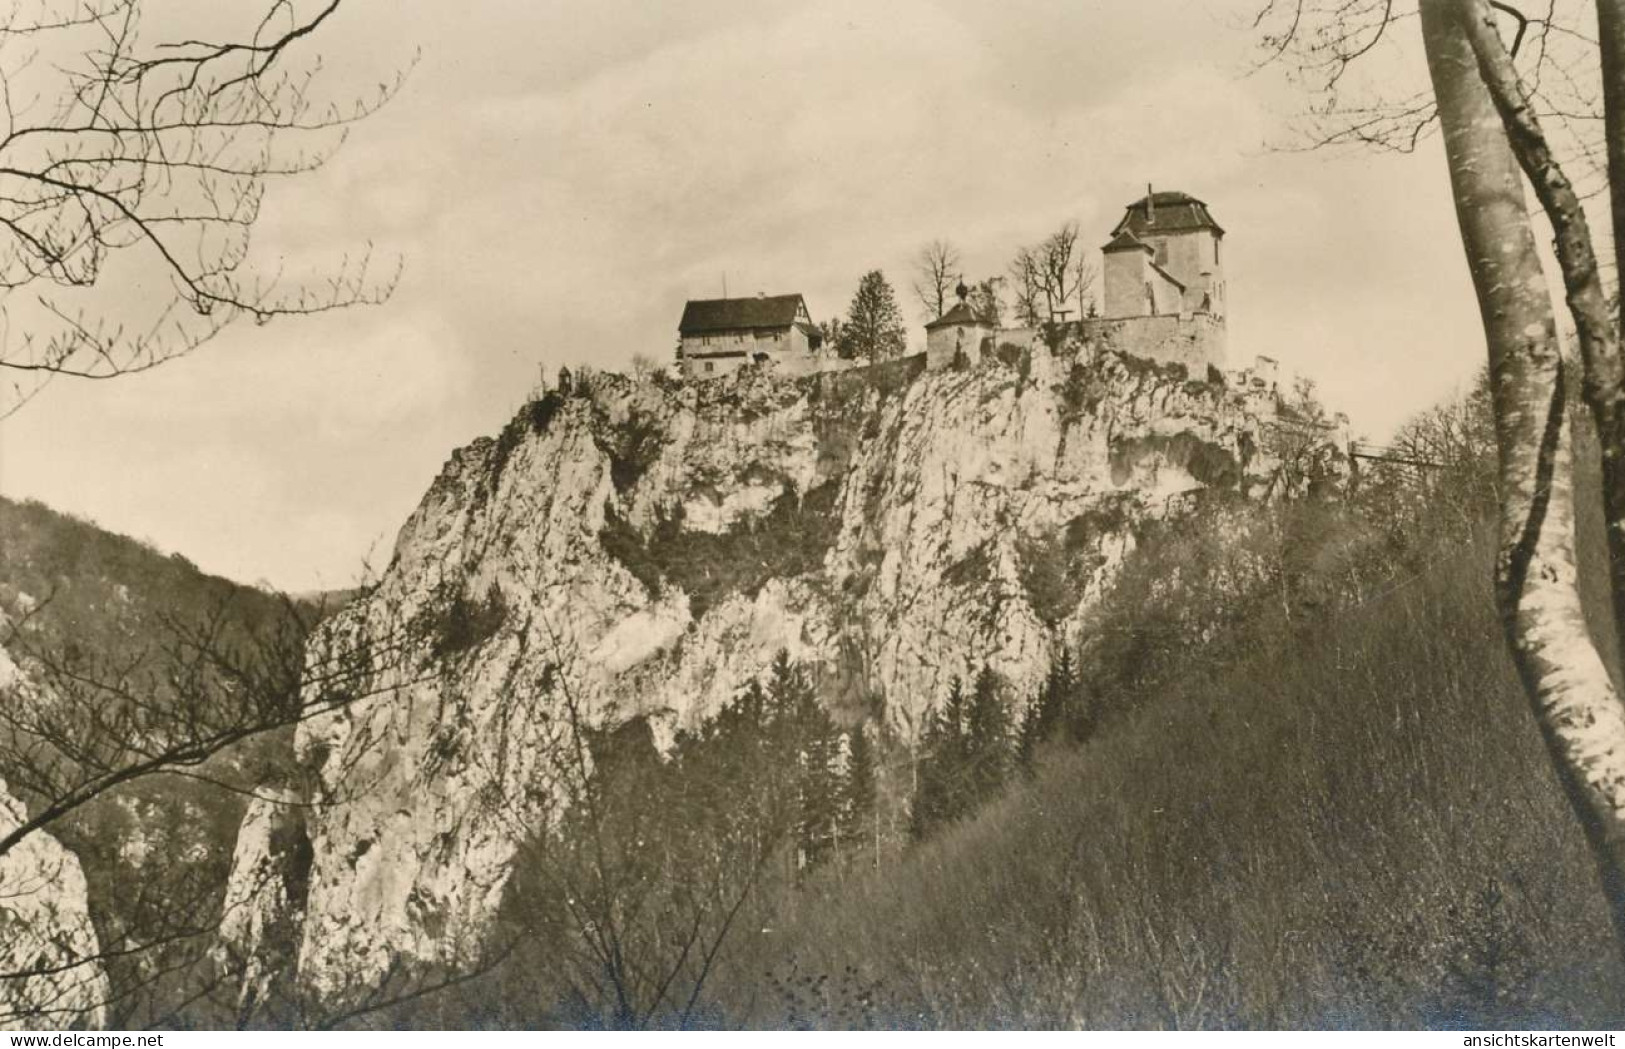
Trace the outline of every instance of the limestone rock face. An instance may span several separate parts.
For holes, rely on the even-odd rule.
[[[0,858],[0,974],[29,974],[10,978],[0,977],[0,1030],[104,1026],[110,987],[99,961],[99,942],[90,914],[88,888],[78,859],[45,830],[31,832]],[[0,648],[0,702],[36,701],[30,683],[8,653]],[[11,833],[29,817],[23,804],[0,779],[0,838]]]
[[[0,978],[0,1029],[51,1029],[104,1026],[109,987],[99,960],[98,939],[90,917],[87,886],[77,858],[44,830],[32,833],[0,859],[0,973],[30,973],[19,978]],[[11,832],[27,818],[23,807],[0,781],[0,836]]]
[[[300,932],[310,861],[301,797],[294,790],[282,788],[257,796],[245,812],[234,850],[216,952],[227,966],[242,973],[238,1004],[239,1015],[247,1017],[288,978],[296,958],[293,947]]]
[[[45,830],[32,832],[0,858],[0,974],[28,974],[0,979],[0,1030],[43,1029],[104,1026],[110,987],[98,959],[101,950],[90,915],[87,885],[78,859]],[[20,701],[17,692],[30,686],[8,653],[0,648],[0,701]],[[0,779],[0,837],[10,834],[28,818],[25,808]]]
[[[458,965],[481,950],[523,837],[556,816],[556,785],[579,728],[642,713],[667,732],[713,712],[784,650],[814,673],[838,717],[882,717],[907,738],[952,679],[990,665],[1019,704],[1043,677],[1055,644],[1086,632],[1090,610],[1150,519],[1181,512],[1197,494],[1220,490],[1261,497],[1279,485],[1282,451],[1325,440],[1313,427],[1293,432],[1259,398],[1107,351],[1010,346],[966,369],[925,373],[918,358],[847,372],[786,379],[749,369],[719,381],[676,386],[603,375],[528,405],[497,439],[482,439],[455,453],[400,532],[392,561],[376,587],[323,626],[308,651],[313,677],[359,650],[377,667],[357,699],[301,727],[295,748],[311,782],[302,816],[273,849],[273,815],[256,807],[239,843],[233,896],[253,918],[229,934],[251,952],[268,928],[292,922],[298,977],[320,995],[354,994],[401,964]],[[289,849],[308,857],[293,884],[266,873],[288,867]]]

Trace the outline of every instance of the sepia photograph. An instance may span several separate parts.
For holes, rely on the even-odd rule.
[[[1625,1021],[1625,237],[1625,0],[0,0],[0,1033],[6,1046],[189,1046],[228,1031],[364,1041],[424,1032],[1183,1032],[1422,1032],[1442,1046],[1607,1046]]]

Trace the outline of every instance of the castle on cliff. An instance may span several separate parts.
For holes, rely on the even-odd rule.
[[[1225,323],[1226,286],[1222,265],[1222,242],[1225,232],[1202,201],[1183,192],[1148,189],[1146,196],[1130,204],[1102,250],[1103,305],[1100,314],[1076,322],[1086,343],[1112,348],[1158,362],[1184,364],[1193,376],[1204,376],[1209,368],[1227,371]],[[989,338],[996,344],[1029,342],[1036,332],[1019,328],[996,328],[975,314],[961,291],[960,301],[940,318],[926,326],[928,367],[944,367],[960,352],[973,355]]]
[[[1180,191],[1155,191],[1148,186],[1146,196],[1129,204],[1102,249],[1102,291],[1100,312],[1076,321],[1056,322],[1075,329],[1088,346],[1113,349],[1161,363],[1184,365],[1192,377],[1205,377],[1213,371],[1237,378],[1246,386],[1268,371],[1268,384],[1274,387],[1273,362],[1261,357],[1253,368],[1233,372],[1228,368],[1225,320],[1227,291],[1222,262],[1224,232],[1203,201]],[[820,339],[801,294],[749,298],[689,301],[679,326],[678,368],[686,379],[711,379],[752,364],[769,364],[789,375],[862,366],[864,362],[840,360]],[[970,307],[966,285],[960,283],[958,303],[925,327],[927,370],[946,368],[962,355],[973,360],[992,347],[1029,345],[1042,334],[1040,329],[1000,327]]]
[[[1181,192],[1152,192],[1149,186],[1146,197],[1130,205],[1103,249],[1103,316],[1087,322],[1125,351],[1149,358],[1186,363],[1196,374],[1209,365],[1222,371],[1226,368],[1225,309],[1227,291],[1222,265],[1223,228],[1215,221],[1204,202]]]

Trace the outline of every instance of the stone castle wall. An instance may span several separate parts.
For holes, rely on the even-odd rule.
[[[1162,363],[1180,363],[1186,365],[1193,377],[1200,377],[1210,364],[1223,371],[1227,366],[1225,321],[1206,313],[1183,314],[1174,314],[1113,319],[1092,318],[1081,321],[1084,338],[1092,344],[1117,350]]]

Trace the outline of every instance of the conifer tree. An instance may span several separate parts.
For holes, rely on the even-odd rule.
[[[872,864],[878,866],[879,852],[874,751],[864,727],[861,723],[850,732],[843,788],[842,822],[844,827],[841,839],[853,842],[853,855],[862,855],[865,849],[872,849]]]
[[[837,774],[838,730],[818,701],[816,691],[804,670],[791,663],[787,650],[780,650],[774,662],[768,694],[775,758],[780,767],[776,774],[795,809],[798,867],[805,872],[826,858],[835,840],[841,788]]]
[[[850,306],[847,319],[841,327],[837,349],[839,357],[879,361],[901,357],[906,350],[907,330],[893,290],[882,272],[876,269],[863,276]]]
[[[978,674],[971,694],[967,699],[960,679],[954,678],[940,711],[934,709],[927,715],[920,743],[918,786],[911,814],[911,835],[918,840],[929,835],[937,826],[968,814],[1002,790],[1014,757],[1015,742],[1009,712],[1000,695],[997,675],[985,666]]]
[[[939,752],[948,766],[959,767],[963,765],[966,754],[966,734],[969,710],[961,679],[956,676],[951,680],[949,692],[943,704],[941,721],[938,727],[941,743]]]
[[[729,703],[692,733],[680,733],[673,751],[673,765],[684,769],[692,789],[706,796],[698,822],[711,822],[715,834],[748,842],[759,849],[762,843],[774,837],[784,820],[786,789],[774,779],[782,764],[772,745],[768,695],[759,682],[752,681]]]
[[[923,840],[939,825],[953,818],[954,802],[950,779],[959,766],[960,737],[958,712],[963,706],[962,685],[957,677],[952,681],[948,698],[940,708],[935,704],[925,713],[921,732],[916,744],[916,786],[910,813],[910,836],[916,840]]]
[[[1052,661],[1044,683],[1027,706],[1019,728],[1018,761],[1023,768],[1030,770],[1038,747],[1053,740],[1063,720],[1068,702],[1072,699],[1077,684],[1069,652],[1063,647],[1058,657]]]
[[[1079,680],[1074,682],[1072,690],[1062,707],[1062,715],[1066,736],[1069,742],[1075,745],[1085,743],[1094,736],[1098,727],[1099,709],[1097,698],[1087,684]]]
[[[827,859],[836,843],[841,785],[836,773],[837,739],[833,724],[819,711],[819,717],[808,721],[799,756],[799,799],[798,844],[803,870],[809,870]]]
[[[985,665],[978,675],[974,685],[964,737],[965,762],[964,771],[969,793],[965,810],[992,798],[1003,786],[1009,766],[1011,753],[1011,728],[1009,711],[999,693],[997,676]]]
[[[910,833],[917,841],[930,835],[937,827],[963,816],[974,807],[975,797],[970,768],[969,730],[971,710],[960,678],[954,677],[941,707],[928,711],[919,744],[918,785],[911,812]]]

